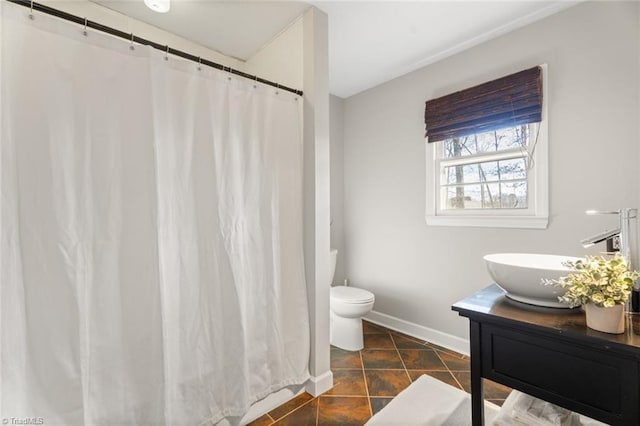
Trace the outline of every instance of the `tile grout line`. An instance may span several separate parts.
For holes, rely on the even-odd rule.
[[[430,343],[431,342],[425,341],[424,341],[423,345],[434,351],[451,376],[457,384],[460,389],[464,391],[466,390],[464,388],[458,379],[453,373],[453,372],[444,361],[440,355],[441,351],[434,347],[429,347]]]
[[[365,348],[363,346],[363,349],[359,351],[359,354],[361,362],[362,373],[365,386],[365,390],[370,413],[370,414],[372,418],[373,414],[371,404],[371,399],[368,388],[368,384],[365,372],[365,368],[364,361],[362,356],[362,352]],[[363,338],[364,340],[364,335]]]
[[[397,354],[400,359],[404,369],[405,373],[409,379],[409,384],[413,383],[413,379],[412,381],[410,374],[409,376],[408,370],[404,361],[400,353],[392,334],[390,332],[390,337],[391,339]]]
[[[368,370],[403,370],[403,368],[365,368]],[[351,371],[360,370],[363,368],[334,368],[334,370],[342,370]],[[370,349],[368,350],[379,351],[394,351],[394,349]]]
[[[458,385],[460,389],[466,392],[464,388],[450,369],[449,367],[444,361],[440,355],[440,351],[436,350],[434,350],[434,351],[451,376],[455,381]]]
[[[426,345],[428,342],[422,339],[397,331],[392,330],[390,334],[394,334],[398,335],[398,336],[422,345]]]
[[[323,398],[365,398],[369,397],[366,395],[322,395]]]
[[[455,381],[458,385],[460,389],[464,391],[464,387],[461,384],[457,377],[452,373],[450,373]]]
[[[279,421],[283,419],[285,417],[300,409],[304,406],[308,404],[314,400],[318,398],[317,397],[313,397],[311,400],[307,401],[294,409],[285,414],[277,419],[274,420],[274,423]],[[271,417],[270,414],[269,417]]]

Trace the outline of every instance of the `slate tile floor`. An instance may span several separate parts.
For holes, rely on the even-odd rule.
[[[357,352],[346,351],[331,346],[331,369],[333,373],[334,388],[316,398],[306,393],[301,394],[254,421],[249,426],[283,425],[302,426],[341,426],[361,426],[374,414],[380,410],[400,392],[423,374],[427,374],[450,385],[470,392],[470,372],[469,357],[421,340],[364,321],[364,349]],[[510,392],[510,388],[485,380],[484,389],[485,398],[500,406]]]

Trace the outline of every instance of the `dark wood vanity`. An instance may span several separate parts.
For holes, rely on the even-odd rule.
[[[625,334],[616,335],[604,333],[587,328],[583,311],[579,309],[559,309],[530,306],[507,298],[503,290],[494,284],[453,305],[452,309],[470,320],[471,388],[473,426],[483,425],[483,401],[482,378],[486,378],[606,423],[613,425],[640,426],[640,314],[627,314]]]

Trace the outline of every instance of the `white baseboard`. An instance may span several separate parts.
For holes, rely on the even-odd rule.
[[[319,376],[314,376],[310,377],[305,385],[306,392],[310,394],[315,397],[327,391],[333,387],[333,375],[330,370]]]
[[[387,328],[421,339],[469,356],[469,341],[459,337],[404,320],[379,312],[371,311],[364,319]]]

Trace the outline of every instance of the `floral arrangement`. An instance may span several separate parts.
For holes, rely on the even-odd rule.
[[[586,256],[584,260],[562,262],[566,266],[572,268],[574,272],[557,280],[545,280],[544,285],[557,285],[567,289],[565,295],[558,298],[560,302],[569,304],[572,308],[583,304],[592,303],[600,307],[611,307],[617,304],[624,304],[628,299],[632,290],[633,284],[640,275],[639,271],[629,271],[627,261],[617,252],[613,259],[606,259],[601,256]]]

